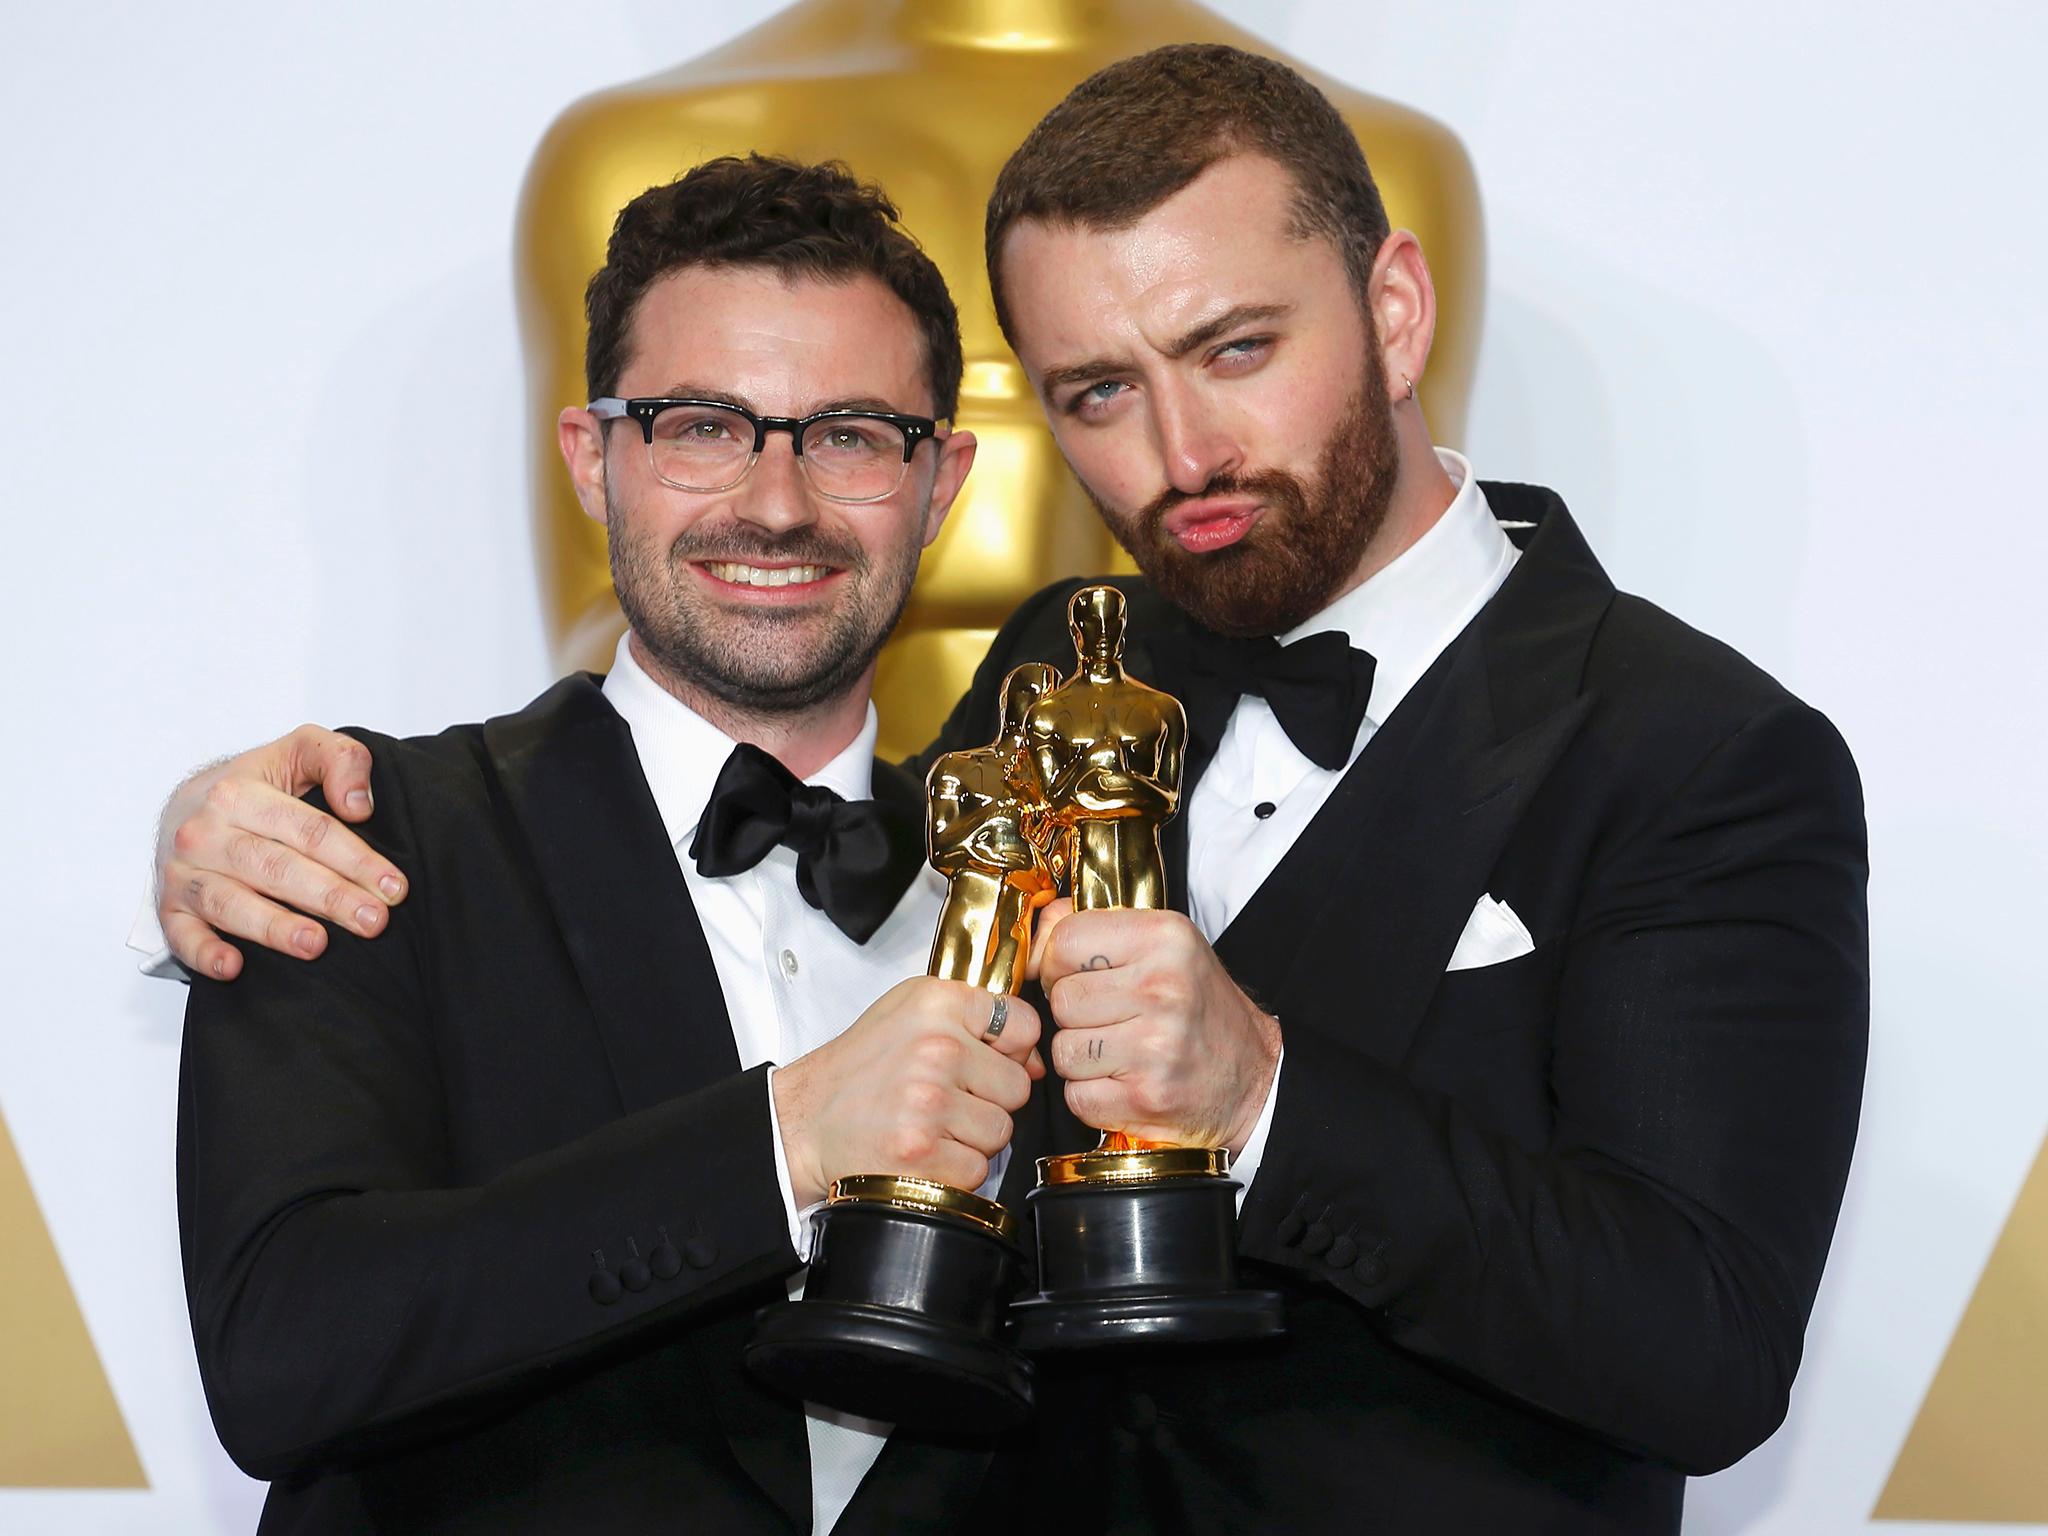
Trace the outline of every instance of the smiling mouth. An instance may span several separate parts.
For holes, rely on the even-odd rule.
[[[708,574],[721,581],[734,585],[758,588],[772,588],[813,585],[836,573],[835,567],[814,564],[768,567],[728,561],[701,561],[700,565]]]

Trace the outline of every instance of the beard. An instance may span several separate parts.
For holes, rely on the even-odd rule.
[[[895,559],[875,560],[855,542],[830,536],[813,525],[776,536],[742,522],[688,529],[665,548],[614,500],[606,483],[610,571],[623,613],[636,636],[665,674],[742,713],[756,717],[801,714],[854,688],[872,665],[907,604],[922,550],[913,535]],[[688,567],[692,562],[704,561],[785,562],[831,566],[843,572],[836,601],[828,610],[722,608]]]
[[[1370,540],[1385,522],[1399,465],[1391,402],[1382,371],[1374,361],[1323,447],[1311,482],[1279,469],[1219,476],[1193,495],[1170,489],[1133,516],[1115,513],[1082,483],[1109,530],[1160,594],[1213,633],[1240,637],[1278,635],[1296,627],[1327,606],[1352,577]],[[1267,511],[1237,543],[1206,553],[1190,553],[1163,526],[1164,515],[1184,502],[1227,494],[1256,497]]]

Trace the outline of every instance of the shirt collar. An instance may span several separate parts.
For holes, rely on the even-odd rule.
[[[1493,516],[1466,459],[1454,451],[1438,448],[1437,457],[1457,488],[1452,502],[1435,524],[1393,561],[1304,623],[1279,637],[1283,643],[1335,629],[1375,659],[1373,688],[1367,714],[1374,725],[1382,724],[1435,659],[1490,598],[1518,553]]]
[[[632,655],[629,634],[620,638],[613,667],[603,683],[604,697],[625,722],[671,844],[680,847],[693,838],[719,774],[735,745],[734,739],[683,703],[651,677]],[[870,701],[862,727],[851,743],[805,782],[832,790],[851,801],[872,798],[872,778],[879,719]]]

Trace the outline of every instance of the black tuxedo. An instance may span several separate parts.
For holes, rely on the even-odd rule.
[[[1858,1115],[1868,1013],[1865,840],[1859,781],[1830,724],[1728,649],[1612,587],[1556,497],[1528,486],[1486,485],[1490,506],[1527,547],[1502,588],[1384,723],[1315,819],[1215,945],[1235,980],[1281,1020],[1286,1051],[1270,1139],[1239,1224],[1248,1277],[1288,1292],[1291,1334],[1283,1344],[1231,1351],[1162,1351],[1053,1368],[1041,1381],[1036,1460],[1054,1469],[1019,1524],[1048,1531],[1676,1532],[1685,1476],[1728,1466],[1781,1422],[1844,1185]],[[1071,666],[1066,582],[1027,602],[1000,634],[942,744],[986,738],[1005,671],[1026,659]],[[1483,894],[1509,903],[1534,936],[1534,952],[1495,966],[1445,973],[1461,929]],[[1130,672],[1169,689],[1146,644],[1185,622],[1140,580],[1120,580],[1130,604]],[[1190,712],[1189,784],[1215,749],[1228,704]],[[1185,819],[1168,826],[1169,887],[1184,900]]]
[[[797,1267],[774,1177],[764,1072],[742,1073],[712,960],[625,726],[587,676],[566,679],[520,714],[410,742],[365,735],[375,755],[375,812],[365,835],[411,875],[412,894],[374,944],[330,927],[327,955],[309,966],[253,949],[236,984],[193,984],[180,1101],[179,1176],[185,1267],[202,1377],[221,1438],[240,1466],[274,1482],[263,1531],[805,1531],[811,1512],[802,1410],[755,1384],[739,1359],[749,1318]],[[870,1533],[949,1526],[977,1496],[1006,1497],[987,1455],[899,1433],[884,1450],[837,1529]],[[1021,1199],[1040,1139],[1039,1099],[1021,1116],[1005,1199]],[[921,788],[899,770],[877,764],[876,791],[922,804]]]

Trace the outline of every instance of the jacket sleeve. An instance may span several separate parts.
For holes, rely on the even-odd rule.
[[[271,1480],[418,1442],[535,1394],[614,1352],[647,1347],[699,1309],[795,1268],[774,1168],[764,1071],[756,1070],[617,1120],[475,1184],[453,1180],[430,997],[423,980],[421,905],[395,908],[386,935],[368,943],[330,925],[327,952],[310,964],[251,948],[239,982],[195,981],[188,1006],[180,1084],[178,1175],[183,1264],[202,1380],[223,1445],[250,1475]],[[377,813],[366,833],[403,867],[416,867],[393,743],[378,743]],[[612,1278],[634,1254],[646,1268],[644,1289],[593,1287],[599,1249]],[[507,1049],[549,1030],[545,1017],[505,1020]]]
[[[1859,1111],[1868,1022],[1867,862],[1860,786],[1846,747],[1821,715],[1790,701],[1765,711],[1710,752],[1648,825],[1591,866],[1561,963],[1548,1083],[1556,1117],[1550,1144],[1534,1152],[1493,1131],[1458,1102],[1347,1046],[1341,1017],[1289,1032],[1271,1140],[1240,1224],[1245,1252],[1341,1290],[1393,1342],[1639,1453],[1697,1475],[1732,1464],[1781,1422],[1843,1192]]]

